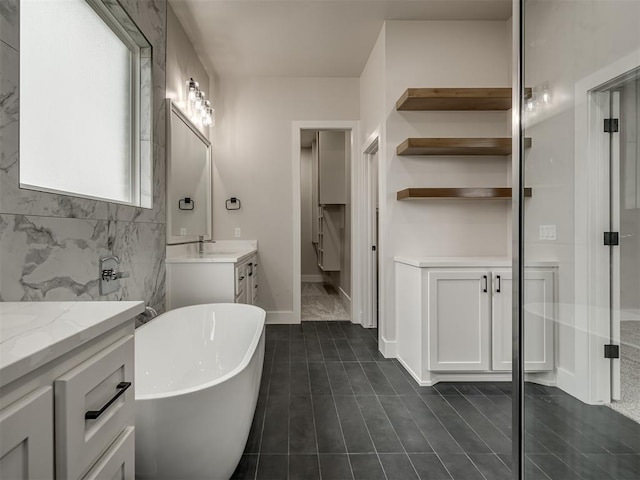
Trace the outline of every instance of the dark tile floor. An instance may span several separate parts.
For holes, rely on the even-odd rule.
[[[511,446],[511,385],[507,383],[442,383],[432,387],[419,387],[396,360],[383,358],[377,350],[377,333],[343,321],[267,326],[264,371],[256,413],[245,451],[233,479],[299,480],[427,480],[510,480]],[[584,405],[558,389],[527,384],[527,480],[640,480],[640,426],[608,408]]]

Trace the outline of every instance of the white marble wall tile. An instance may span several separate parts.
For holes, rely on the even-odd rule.
[[[0,257],[2,264],[0,275],[0,298],[4,301],[110,300],[143,300],[160,311],[164,310],[165,288],[165,228],[163,224],[122,222],[81,219],[63,219],[52,217],[30,217],[19,215],[0,215]],[[99,258],[111,254],[119,255],[121,262],[121,271],[130,271],[131,277],[121,280],[121,290],[105,297],[100,295],[98,281]]]
[[[4,42],[16,50],[19,50],[19,32],[18,28],[19,24],[19,4],[18,0],[0,0],[0,41]]]
[[[166,73],[164,69],[154,62],[152,75],[153,77],[153,86],[154,86],[152,111],[153,119],[153,142],[165,148],[166,142],[166,108],[165,104],[166,92]]]
[[[152,87],[152,59],[143,57],[140,60],[141,77],[140,82],[141,89],[140,94],[140,139],[143,141],[151,141],[153,108]]]
[[[120,293],[121,299],[129,300],[140,299],[160,311],[164,310],[165,294],[165,225],[154,223],[126,222],[115,222],[115,235],[113,239],[112,252],[120,257],[122,270],[130,271],[130,277],[123,281]]]
[[[0,290],[3,301],[58,300],[83,300],[98,299],[98,258],[108,254],[108,222],[101,220],[75,219],[64,219],[52,217],[29,217],[21,215],[2,215],[0,222],[0,257],[2,262]]]
[[[152,44],[153,52],[152,72],[153,78],[153,179],[154,209],[143,209],[72,197],[20,189],[18,176],[19,120],[18,74],[19,56],[16,50],[0,41],[0,264],[0,300],[10,301],[29,300],[144,300],[159,311],[164,311],[165,293],[165,117],[164,108],[165,82],[166,0],[125,0],[121,3]],[[123,280],[121,290],[106,297],[98,295],[98,258],[111,253],[122,256],[122,269],[131,271],[131,277]],[[19,40],[17,8],[18,0],[0,0],[0,39],[8,43]]]

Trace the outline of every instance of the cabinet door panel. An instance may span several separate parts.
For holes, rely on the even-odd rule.
[[[428,273],[428,288],[429,308],[428,327],[429,349],[429,369],[435,371],[485,371],[490,369],[490,357],[489,338],[490,322],[489,283],[490,273],[486,271],[433,271]]]
[[[345,204],[347,203],[345,133],[341,131],[320,131],[318,137],[319,171],[319,204]]]
[[[51,480],[54,476],[53,392],[51,387],[42,387],[0,411],[0,478],[16,480]]]
[[[56,409],[56,467],[57,477],[67,480],[73,480],[81,477],[127,425],[134,425],[134,388],[122,389],[119,382],[134,382],[134,337],[129,335],[116,342],[62,376],[55,381]],[[85,413],[89,410],[103,411],[97,419],[85,419]]]
[[[119,437],[113,442],[109,449],[96,463],[83,480],[134,480],[135,476],[135,450],[134,427],[129,426],[125,428]]]
[[[553,297],[554,287],[554,275],[552,270],[526,270],[525,278],[525,371],[548,371],[554,368],[554,301]],[[493,326],[492,330],[493,344],[493,370],[510,371],[512,366],[512,273],[508,270],[494,272],[493,315]],[[534,314],[526,306],[536,303],[535,311],[543,311],[543,315]]]

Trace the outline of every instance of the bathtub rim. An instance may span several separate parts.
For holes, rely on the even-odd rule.
[[[256,310],[260,314],[261,326],[257,328],[244,356],[238,365],[232,370],[224,375],[209,382],[206,382],[193,387],[161,393],[156,393],[140,394],[135,387],[135,400],[154,400],[177,397],[201,391],[215,386],[221,384],[239,374],[248,366],[257,350],[258,345],[265,330],[266,320],[266,311],[263,309],[254,305],[230,303],[209,303],[204,304],[184,306],[165,312],[149,322],[136,329],[136,333],[151,324],[156,320],[166,314],[184,309],[213,305],[235,306],[250,310]]]

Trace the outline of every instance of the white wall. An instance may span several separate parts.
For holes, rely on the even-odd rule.
[[[293,239],[292,121],[357,120],[359,115],[359,80],[355,78],[221,78],[217,91],[216,126],[213,131],[214,185],[214,232],[217,239],[232,239],[235,227],[241,227],[243,239],[257,239],[260,259],[260,306],[270,312],[270,320],[287,319],[293,309],[292,258]],[[236,195],[242,202],[242,210],[234,212],[226,212],[223,200]]]
[[[361,78],[363,139],[367,138],[378,125],[382,125],[380,184],[381,300],[381,335],[383,343],[392,345],[396,337],[394,255],[442,256],[508,256],[508,211],[510,204],[503,201],[437,201],[397,202],[396,191],[409,187],[430,186],[505,186],[509,183],[508,159],[504,157],[397,157],[394,150],[405,138],[415,136],[450,137],[463,136],[510,136],[507,112],[397,112],[394,104],[407,87],[502,87],[510,85],[510,45],[508,41],[508,23],[503,21],[462,22],[442,21],[393,21],[387,22]],[[384,104],[380,106],[380,88],[384,88]],[[389,347],[387,354],[393,354],[393,347]],[[384,52],[380,51],[380,43],[384,44]],[[381,64],[384,72],[380,80]]]
[[[533,146],[526,156],[525,165],[526,183],[534,189],[534,196],[526,203],[526,254],[528,259],[557,259],[559,263],[559,300],[561,304],[573,304],[578,293],[575,286],[585,279],[575,278],[576,254],[586,246],[577,244],[574,232],[576,214],[589,200],[582,197],[576,205],[575,169],[577,165],[586,164],[587,159],[575,157],[575,132],[578,127],[575,121],[575,93],[576,83],[640,47],[640,33],[637,28],[640,15],[640,3],[629,1],[611,2],[607,1],[551,2],[540,0],[531,0],[526,4],[525,83],[532,87],[548,81],[551,89],[552,104],[527,117],[527,136],[533,137]],[[589,360],[588,338],[574,329],[576,319],[567,316],[559,318],[559,352],[558,367],[565,372],[568,379],[577,371],[583,371]],[[538,226],[547,224],[557,224],[557,240],[553,242],[538,241]],[[572,383],[558,385],[585,400],[587,382],[585,378],[578,378]],[[586,123],[589,118],[580,119]]]
[[[317,214],[315,211],[312,200],[312,148],[302,148],[300,153],[301,167],[300,172],[301,188],[301,274],[305,282],[305,276],[310,277],[322,278],[322,272],[318,266],[318,259],[316,249],[313,244],[312,233],[312,226]]]

